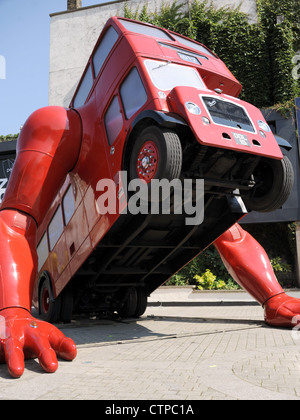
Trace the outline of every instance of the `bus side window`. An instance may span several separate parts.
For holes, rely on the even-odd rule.
[[[116,95],[112,100],[110,105],[106,113],[104,118],[106,131],[109,144],[110,145],[112,145],[115,140],[120,132],[122,128],[123,124],[123,118],[121,112],[119,103],[118,98]]]
[[[37,247],[38,263],[38,271],[40,271],[40,270],[47,258],[49,253],[48,247],[48,243],[47,234],[45,233],[42,238]]]
[[[111,26],[107,29],[107,30],[104,36],[98,46],[94,54],[93,61],[94,69],[96,78],[101,69],[104,62],[109,54],[111,50],[118,38],[118,34],[115,29]]]
[[[124,108],[125,114],[127,119],[131,118],[145,103],[147,100],[147,94],[139,74],[137,68],[134,67],[126,78],[122,84],[120,88],[120,94]]]
[[[52,219],[49,224],[48,229],[49,243],[50,247],[50,251],[52,251],[60,236],[62,235],[64,227],[63,220],[61,205],[59,205]]]
[[[75,209],[75,202],[73,192],[71,184],[63,198],[63,210],[65,225],[67,225],[72,217],[74,213]]]
[[[89,65],[82,80],[79,88],[76,94],[74,101],[74,107],[78,107],[83,106],[85,102],[88,95],[92,87],[94,79],[93,78],[92,70],[91,65]]]

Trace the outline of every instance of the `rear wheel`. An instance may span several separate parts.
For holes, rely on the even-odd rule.
[[[243,200],[248,210],[252,210],[260,212],[271,212],[282,207],[282,206],[286,201],[289,196],[293,186],[294,178],[294,173],[292,165],[289,159],[285,155],[282,160],[263,158],[256,168],[253,174],[255,185],[253,189],[249,195],[243,196]]]
[[[72,321],[71,320],[73,309],[73,301],[74,301],[72,288],[67,286],[62,292],[61,295],[61,304],[60,317],[60,321],[64,323],[68,323]]]
[[[45,321],[50,323],[54,323],[58,322],[60,318],[61,304],[61,298],[59,295],[57,299],[53,298],[52,288],[49,276],[43,276],[39,296],[39,311],[41,319]]]
[[[134,317],[137,306],[137,291],[135,287],[130,287],[127,293],[126,299],[122,306],[118,309],[118,313],[121,318],[127,318]]]
[[[145,288],[141,287],[130,287],[127,293],[126,299],[122,306],[118,309],[118,313],[120,317],[124,318],[139,317],[144,313],[147,307],[147,294]]]
[[[141,288],[137,288],[137,305],[134,316],[137,317],[139,317],[143,315],[146,310],[147,306],[147,296],[146,289],[143,287],[139,287]]]

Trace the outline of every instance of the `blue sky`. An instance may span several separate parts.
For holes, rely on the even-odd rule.
[[[0,135],[15,134],[19,132],[21,126],[33,111],[48,104],[49,66],[50,13],[60,12],[67,9],[67,0],[0,0]],[[82,0],[82,7],[103,3],[103,0]]]

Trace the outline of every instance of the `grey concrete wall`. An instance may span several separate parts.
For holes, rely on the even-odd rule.
[[[49,80],[49,105],[55,105],[68,106],[72,97],[84,68],[101,31],[107,20],[112,16],[123,16],[125,1],[121,0],[94,6],[81,8],[74,11],[66,11],[55,13],[51,15],[50,31],[50,57]],[[214,6],[219,7],[224,6],[235,7],[241,4],[241,10],[249,14],[249,21],[255,21],[256,17],[256,0],[213,0]],[[128,0],[127,4],[134,11],[139,7],[140,10],[146,3],[149,11],[159,10],[164,0]],[[189,0],[186,0],[186,8]]]

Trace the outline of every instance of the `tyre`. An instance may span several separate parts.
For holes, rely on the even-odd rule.
[[[61,295],[56,299],[53,298],[52,288],[49,276],[43,276],[39,296],[39,312],[41,319],[45,321],[50,323],[54,323],[59,322],[60,318],[61,304]]]
[[[147,308],[147,296],[146,289],[142,287],[138,287],[137,290],[137,304],[136,309],[134,315],[134,317],[138,317],[137,318],[143,315]]]
[[[176,133],[165,129],[154,126],[151,126],[144,129],[136,138],[132,148],[129,167],[130,180],[138,178],[150,183],[152,179],[162,179],[164,178],[170,180],[179,178],[181,172],[182,162],[182,149],[180,139]]]
[[[250,194],[242,198],[248,210],[253,210],[259,212],[271,212],[282,207],[282,206],[286,201],[289,196],[293,186],[294,178],[294,173],[292,165],[289,159],[285,155],[282,160],[263,158],[256,168],[253,174],[254,180],[256,184]]]
[[[73,311],[73,304],[74,300],[73,295],[73,291],[71,288],[67,286],[63,291],[61,294],[61,304],[60,317],[60,321],[64,323],[70,323]]]
[[[127,297],[125,301],[123,306],[118,309],[118,313],[121,318],[129,318],[134,317],[137,309],[137,291],[135,287],[131,287],[128,291]]]

